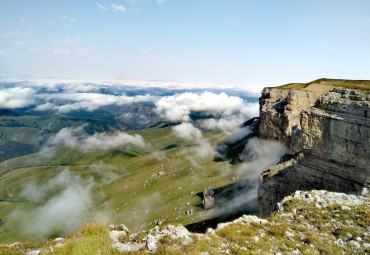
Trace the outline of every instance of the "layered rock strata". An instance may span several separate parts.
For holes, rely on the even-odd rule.
[[[265,218],[277,209],[277,203],[284,197],[297,190],[321,189],[351,193],[359,192],[364,187],[369,185],[370,167],[370,93],[365,91],[342,89],[336,88],[324,95],[296,90],[285,90],[268,88],[263,90],[260,100],[260,118],[259,137],[266,139],[278,140],[284,143],[288,150],[288,159],[278,165],[266,169],[260,176],[258,192],[258,198],[261,215]]]

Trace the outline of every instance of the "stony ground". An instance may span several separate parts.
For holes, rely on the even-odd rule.
[[[218,225],[216,229],[210,229],[204,234],[191,233],[181,225],[170,225],[154,228],[148,231],[132,233],[123,225],[119,225],[107,227],[101,224],[90,224],[73,234],[44,243],[17,243],[1,247],[0,254],[117,254],[121,253],[134,254],[230,254],[348,254],[370,254],[370,200],[366,189],[361,196],[315,190],[313,191],[297,191],[293,194],[284,198],[278,205],[279,211],[273,216],[267,219],[261,219],[255,216],[244,216],[232,222],[222,223]]]

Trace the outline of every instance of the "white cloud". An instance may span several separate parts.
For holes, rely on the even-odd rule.
[[[257,113],[258,106],[254,104],[249,104],[239,97],[229,96],[225,93],[216,94],[209,92],[204,92],[201,94],[186,92],[187,93],[178,94],[171,96],[162,97],[155,103],[157,113],[164,118],[171,121],[189,121],[191,111],[203,111],[224,116],[231,116],[237,112],[247,118],[252,116]]]
[[[166,0],[156,0],[158,4],[162,4],[166,2]]]
[[[192,156],[188,155],[188,159],[197,166],[197,161],[207,156],[214,155],[215,152],[213,147],[211,145],[203,136],[201,131],[195,127],[190,123],[186,123],[184,122],[172,128],[173,133],[178,137],[193,142],[197,144],[198,145],[189,149],[190,151],[193,155]]]
[[[181,123],[180,125],[176,125],[176,126],[172,128],[173,133],[177,136],[186,140],[193,141],[195,141],[202,138],[202,134],[200,130],[196,128],[190,123]]]
[[[69,54],[79,54],[83,55],[88,54],[93,51],[91,50],[93,49],[87,49],[79,47],[73,47],[71,48],[55,48],[51,49],[54,54],[60,54],[64,55]]]
[[[25,45],[28,43],[24,41],[15,41],[14,40],[13,45]]]
[[[67,48],[56,48],[58,49],[54,49],[53,52],[53,53],[58,54],[67,54],[71,53],[71,50]]]
[[[76,48],[71,52],[74,54],[79,54],[83,55],[88,54],[93,51],[91,50],[93,49],[88,49],[80,47]]]
[[[119,96],[102,94],[96,93],[65,93],[61,94],[56,94],[44,95],[45,100],[56,99],[60,99],[72,101],[71,103],[66,103],[62,105],[58,106],[48,103],[38,106],[35,110],[50,109],[56,110],[61,113],[65,113],[76,110],[83,110],[92,111],[97,109],[103,106],[116,104],[117,105],[121,105],[139,102],[146,102],[151,101],[155,98],[147,94],[146,96],[140,95],[131,97],[124,95]]]
[[[128,2],[132,4],[137,4],[142,2],[146,0],[125,0]]]
[[[24,19],[20,19],[19,22],[20,23],[22,24],[26,21]]]
[[[259,139],[255,137],[249,140],[245,147],[243,153],[243,157],[247,160],[242,163],[239,167],[237,171],[238,174],[244,177],[248,176],[251,173],[253,173],[252,177],[257,178],[258,176],[267,166],[276,164],[285,153],[286,149],[283,144],[277,141],[272,141]]]
[[[90,136],[87,135],[84,130],[85,125],[75,128],[64,128],[54,135],[50,137],[47,141],[43,146],[43,150],[49,149],[50,147],[61,146],[75,146],[79,145],[83,150],[88,150],[96,148],[106,150],[119,147],[123,147],[127,148],[133,146],[135,146],[143,148],[147,146],[146,142],[144,141],[143,137],[137,134],[132,135],[122,132],[117,132],[112,134],[102,133],[95,133],[94,135]]]
[[[5,55],[7,53],[3,51],[0,51],[0,56],[3,55]]]
[[[69,35],[68,37],[67,35],[67,37],[60,40],[54,41],[53,44],[71,44],[76,43],[80,41],[80,38],[78,37],[73,37]]]
[[[107,7],[106,7],[99,3],[96,3],[97,7],[101,9],[102,10],[107,10]]]
[[[200,126],[203,128],[211,130],[222,130],[227,132],[231,132],[245,121],[245,117],[238,115],[231,115],[233,116],[228,116],[223,118],[217,119],[212,118],[206,119],[200,122]]]
[[[4,37],[8,38],[12,38],[17,36],[19,32],[19,30],[15,30],[15,31],[8,32]]]
[[[131,86],[143,88],[163,88],[167,89],[176,90],[197,89],[206,91],[210,89],[215,89],[227,91],[228,90],[237,91],[240,97],[250,97],[257,98],[261,96],[261,91],[264,87],[263,85],[241,84],[208,83],[202,82],[190,82],[168,81],[146,80],[122,79],[123,78],[111,79],[63,79],[56,77],[49,78],[45,77],[28,77],[27,80],[35,84],[43,83],[44,86],[52,84],[61,83],[71,84],[82,83],[88,83],[92,82],[96,84],[103,84],[106,86]],[[24,81],[24,78],[12,76],[14,77],[7,76],[7,77],[3,79],[11,80],[15,80],[20,82]],[[51,48],[49,51],[53,49]]]
[[[34,89],[30,88],[23,88],[18,87],[14,88],[0,89],[0,108],[11,109],[24,107],[34,103],[33,97],[36,92]]]
[[[76,23],[78,22],[74,19],[70,19],[70,23]]]
[[[29,211],[24,211],[20,209],[15,210],[10,217],[10,221],[20,223],[23,228],[22,234],[31,235],[38,238],[43,237],[47,237],[56,231],[60,231],[64,234],[73,231],[82,226],[88,216],[93,214],[91,208],[93,204],[93,200],[91,194],[91,189],[96,185],[92,178],[84,179],[78,175],[66,169],[53,178],[50,179],[45,182],[39,183],[32,181],[26,184],[20,195],[31,202],[41,203],[38,207]],[[55,194],[49,197],[45,195]]]
[[[118,11],[125,12],[126,10],[125,6],[116,4],[117,3],[113,3],[111,6],[112,9],[116,11]]]
[[[127,133],[118,132],[112,135],[108,135],[104,133],[94,134],[95,135],[89,137],[82,141],[82,144],[89,147],[93,147],[106,150],[109,149],[123,146],[132,145],[137,146],[142,148],[146,147],[146,144],[142,136],[138,135],[139,134],[131,135],[127,134]]]
[[[63,17],[62,15],[62,19],[68,19],[68,16],[64,15]]]
[[[199,94],[189,92],[175,95],[162,97],[146,95],[142,96],[111,95],[96,93],[102,88],[106,89],[130,86],[147,89],[156,87],[167,88],[173,90],[186,88],[183,83],[158,82],[154,81],[114,80],[83,80],[51,78],[43,78],[27,77],[27,81],[22,77],[14,77],[4,76],[0,81],[17,83],[20,88],[33,88],[37,90],[44,88],[48,91],[53,91],[53,94],[38,94],[34,96],[42,101],[37,108],[39,110],[51,109],[61,112],[67,112],[75,110],[85,110],[92,111],[102,106],[113,104],[121,105],[139,102],[153,102],[156,106],[155,110],[159,115],[168,120],[175,121],[189,121],[189,114],[193,111],[204,111],[215,116],[210,119],[196,121],[202,128],[213,129],[221,129],[229,132],[251,117],[258,116],[258,103],[250,103],[236,96],[229,96],[224,93],[215,94],[215,93],[206,92]],[[73,46],[69,47],[62,47],[65,45],[57,45],[48,49],[49,52],[57,54],[85,54],[91,52],[91,49],[78,48]],[[55,99],[61,99],[66,101],[65,105],[54,105],[51,100]],[[63,90],[63,93],[56,93],[59,89]],[[74,37],[66,39],[76,41]]]
[[[79,140],[80,140],[85,137],[84,130],[84,126],[79,126],[81,127],[73,128],[65,128],[61,129],[58,133],[50,137],[42,149],[46,149],[50,147],[57,146],[65,145],[68,146],[73,146],[78,144]]]
[[[238,141],[244,137],[252,133],[252,129],[251,131],[249,127],[237,127],[232,131],[232,135],[230,141],[232,143]]]

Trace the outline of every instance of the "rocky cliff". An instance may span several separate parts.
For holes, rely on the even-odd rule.
[[[358,90],[338,88],[333,88],[327,93],[323,90],[315,91],[280,88],[265,88],[260,99],[260,115],[259,138],[278,140],[284,143],[288,150],[288,154],[281,160],[280,164],[266,169],[260,176],[258,192],[258,198],[261,214],[264,218],[277,209],[277,203],[286,196],[297,190],[321,189],[351,193],[359,192],[365,187],[369,185],[370,167],[370,91],[366,88],[362,90]]]

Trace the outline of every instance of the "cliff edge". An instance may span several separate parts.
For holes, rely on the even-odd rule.
[[[365,187],[369,187],[370,179],[370,81],[351,81],[322,79],[308,84],[291,84],[275,88],[265,88],[260,99],[260,116],[259,137],[265,139],[278,140],[285,144],[289,153],[281,160],[280,164],[267,168],[260,176],[258,191],[258,199],[261,215],[265,218],[277,209],[277,203],[286,196],[291,194],[297,190],[305,190],[320,189],[350,193],[358,193]]]

